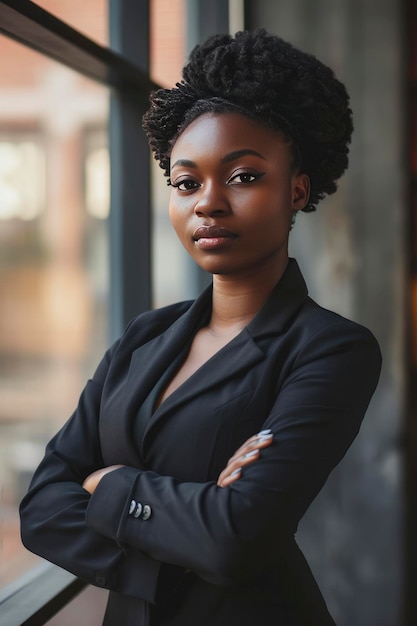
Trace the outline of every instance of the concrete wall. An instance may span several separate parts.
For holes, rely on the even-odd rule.
[[[313,297],[321,304],[370,327],[379,340],[384,355],[384,364],[380,384],[357,440],[303,520],[298,538],[317,578],[338,626],[403,626],[403,538],[402,449],[403,391],[404,247],[404,218],[405,212],[403,151],[404,139],[403,64],[402,53],[403,41],[400,3],[393,0],[257,0],[248,3],[248,27],[264,26],[330,65],[346,85],[351,96],[355,125],[349,172],[342,180],[338,192],[320,205],[317,213],[300,215],[291,237],[291,254],[298,259]]]

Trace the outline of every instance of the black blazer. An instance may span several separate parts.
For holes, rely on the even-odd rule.
[[[300,519],[356,436],[379,376],[381,359],[378,346],[370,331],[318,306],[310,299],[295,260],[290,260],[287,270],[263,308],[246,328],[153,411],[150,393],[187,342],[209,318],[211,309],[211,287],[195,301],[177,304],[138,316],[109,350],[83,392],[74,415],[49,444],[21,507],[23,543],[30,549],[89,582],[111,590],[105,624],[137,626],[153,624],[209,626],[262,624],[323,626],[333,624],[316,583],[293,537]],[[231,455],[245,439],[265,428],[272,428],[274,441],[231,487],[218,488],[215,481]],[[113,464],[127,465],[105,476],[92,497],[80,485],[92,470]]]

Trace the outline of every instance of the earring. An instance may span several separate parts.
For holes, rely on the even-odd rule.
[[[294,211],[291,218],[290,226],[290,230],[292,229],[295,224],[296,220],[296,215],[298,214]]]

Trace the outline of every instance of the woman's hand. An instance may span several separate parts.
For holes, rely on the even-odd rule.
[[[113,465],[95,471],[88,476],[84,481],[82,487],[92,495],[97,487],[101,479],[104,476],[109,473],[124,466],[125,465]]]
[[[258,434],[250,438],[244,442],[229,460],[225,469],[220,474],[217,483],[218,487],[224,487],[228,486],[235,481],[241,476],[242,468],[258,459],[260,455],[260,450],[270,445],[273,441],[273,435],[269,429],[258,432]]]

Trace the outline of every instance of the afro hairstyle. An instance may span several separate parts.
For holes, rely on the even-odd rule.
[[[336,191],[336,182],[347,168],[349,147],[353,126],[348,94],[344,86],[335,76],[332,70],[310,54],[300,51],[289,43],[263,29],[239,32],[234,36],[221,34],[210,37],[205,43],[196,46],[191,53],[188,64],[183,68],[183,78],[173,89],[159,89],[151,95],[151,105],[143,118],[143,126],[151,149],[164,172],[169,177],[171,149],[179,135],[191,122],[204,113],[239,112],[281,133],[292,143],[295,167],[309,176],[311,188],[309,201],[303,211],[313,211],[323,197]]]

